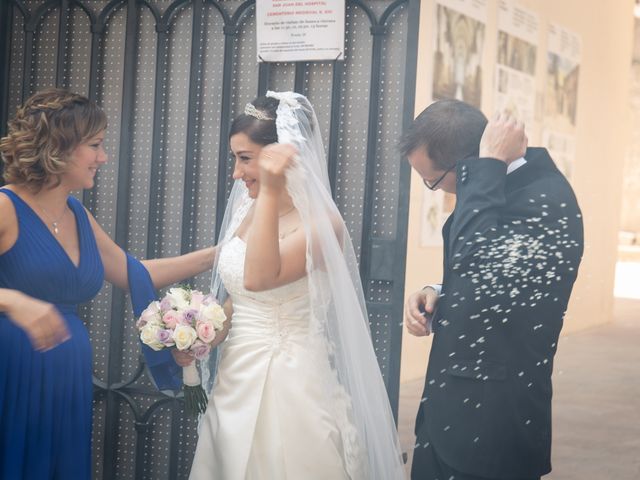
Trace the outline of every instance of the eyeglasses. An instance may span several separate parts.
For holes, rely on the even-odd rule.
[[[423,182],[425,186],[429,189],[433,191],[436,190],[437,187],[450,172],[454,169],[455,169],[456,165],[454,163],[454,165],[448,168],[434,183],[430,183],[430,182],[423,178]]]

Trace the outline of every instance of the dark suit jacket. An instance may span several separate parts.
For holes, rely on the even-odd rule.
[[[505,163],[489,158],[471,158],[461,161],[457,167],[457,202],[455,210],[443,229],[445,249],[443,289],[433,320],[434,336],[423,397],[416,423],[417,443],[430,442],[444,462],[460,472],[483,477],[502,479],[538,477],[550,471],[552,372],[553,360],[564,315],[583,251],[583,229],[581,215],[572,189],[544,148],[529,148],[525,156],[527,163],[507,176]],[[419,446],[414,455],[421,455]]]

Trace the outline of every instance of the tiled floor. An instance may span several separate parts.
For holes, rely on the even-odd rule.
[[[552,455],[553,472],[543,480],[640,480],[640,300],[617,299],[613,323],[584,332],[566,336],[560,339],[554,371],[553,427],[554,431]],[[411,446],[414,442],[413,429],[414,420],[424,381],[420,380],[401,385],[400,394],[399,429],[402,447],[411,456]],[[406,463],[409,472],[411,459]]]

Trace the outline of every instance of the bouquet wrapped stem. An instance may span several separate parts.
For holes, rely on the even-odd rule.
[[[196,417],[205,412],[208,402],[207,396],[202,386],[197,368],[194,362],[183,368],[183,388],[186,412],[191,416]]]

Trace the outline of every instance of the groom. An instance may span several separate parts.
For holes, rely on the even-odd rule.
[[[401,151],[431,190],[441,189],[456,195],[456,208],[443,227],[444,253],[444,275],[442,285],[429,286],[409,296],[405,308],[405,324],[412,335],[422,336],[434,333],[423,396],[417,416],[415,431],[417,436],[411,475],[413,480],[537,479],[550,471],[552,367],[564,315],[583,251],[583,227],[580,212],[572,189],[544,148],[528,148],[523,125],[504,113],[489,121],[474,107],[452,99],[433,103],[418,116],[401,141]]]

